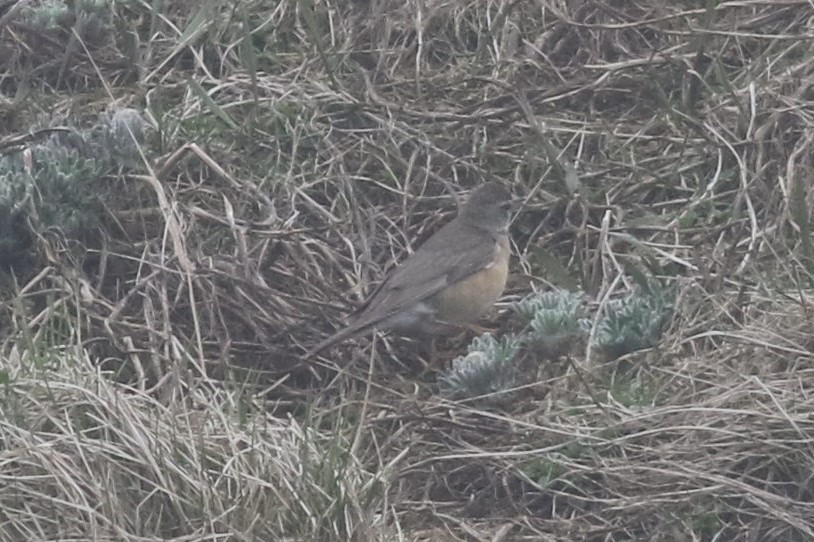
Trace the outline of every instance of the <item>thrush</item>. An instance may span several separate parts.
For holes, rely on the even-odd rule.
[[[510,252],[508,229],[513,202],[510,192],[499,183],[489,182],[479,186],[472,191],[456,217],[436,232],[417,250],[392,271],[358,310],[347,326],[321,342],[304,355],[308,359],[339,342],[373,329],[408,335],[437,335],[475,321],[493,306],[504,290],[508,275]]]

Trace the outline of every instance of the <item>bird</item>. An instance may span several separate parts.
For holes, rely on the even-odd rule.
[[[515,202],[509,190],[500,182],[486,182],[473,189],[455,218],[442,227],[389,274],[355,313],[348,325],[311,348],[303,357],[308,359],[342,341],[370,330],[391,331],[404,335],[428,335],[432,337],[475,321],[493,306],[503,292],[508,278],[510,254],[509,225]]]

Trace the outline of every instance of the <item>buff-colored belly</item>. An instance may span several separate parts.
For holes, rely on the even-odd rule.
[[[506,285],[509,267],[509,247],[507,241],[496,244],[494,264],[487,268],[441,291],[434,300],[434,304],[437,309],[436,320],[452,324],[460,324],[473,322],[491,308],[501,295]]]

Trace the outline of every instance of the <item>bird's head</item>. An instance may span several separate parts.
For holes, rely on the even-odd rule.
[[[511,215],[515,205],[515,201],[508,189],[498,182],[489,182],[479,186],[472,190],[461,210],[461,217],[480,228],[492,231],[505,231],[508,227]]]

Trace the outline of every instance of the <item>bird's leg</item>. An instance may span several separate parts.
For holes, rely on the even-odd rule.
[[[426,341],[422,341],[423,345],[421,349],[423,355],[416,357],[421,365],[421,372],[422,376],[435,370],[437,355],[436,340],[435,336],[429,336]]]
[[[475,323],[467,323],[465,324],[459,324],[454,326],[455,332],[453,336],[454,341],[459,342],[466,340],[468,342],[472,340],[472,336],[469,334],[474,334],[474,336],[479,336],[488,333],[494,333],[498,328],[493,329],[482,326]]]
[[[482,335],[486,333],[494,333],[497,328],[493,329],[475,323],[465,324],[465,329],[468,329],[474,333],[478,336]]]

